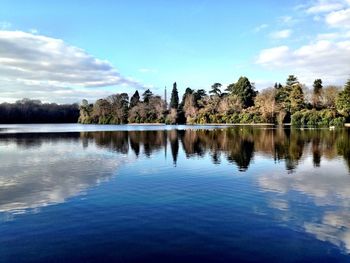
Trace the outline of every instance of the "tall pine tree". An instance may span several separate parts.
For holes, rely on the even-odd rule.
[[[177,87],[177,83],[175,82],[173,85],[172,93],[171,94],[170,107],[171,109],[175,109],[177,110],[179,106],[179,99]]]

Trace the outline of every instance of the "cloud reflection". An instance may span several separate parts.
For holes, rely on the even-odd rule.
[[[285,210],[275,207],[279,217],[288,216],[289,220],[296,220],[300,226],[304,231],[313,235],[319,240],[329,242],[337,246],[346,253],[350,253],[350,178],[346,162],[339,160],[335,162],[330,162],[324,163],[322,169],[314,169],[312,158],[309,157],[301,163],[293,174],[282,172],[278,173],[266,174],[257,177],[258,184],[264,191],[273,193],[270,203],[274,203],[278,197],[284,205]],[[302,212],[306,204],[309,208],[307,213]],[[291,198],[291,196],[301,196],[301,198]],[[313,202],[314,206],[309,205]]]
[[[118,167],[123,163],[125,159],[121,157],[117,159],[115,154],[108,154],[105,150],[97,148],[95,144],[90,144],[88,148],[83,148],[79,139],[74,137],[53,141],[46,139],[48,138],[37,139],[38,144],[34,147],[23,148],[24,137],[19,144],[13,142],[1,147],[0,154],[1,158],[0,189],[0,212],[5,212],[18,213],[34,209],[53,204],[62,203],[67,199],[80,194],[85,191],[90,187],[98,184],[103,181],[107,180],[114,175]]]

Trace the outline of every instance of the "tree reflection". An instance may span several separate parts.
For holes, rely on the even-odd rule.
[[[338,137],[337,142],[337,150],[339,155],[343,156],[345,160],[347,163],[348,167],[350,167],[350,137],[349,139],[350,133],[348,129],[347,129],[337,136]]]
[[[236,128],[214,129],[158,130],[150,131],[131,131],[63,133],[1,135],[1,144],[7,144],[13,142],[20,148],[25,149],[33,147],[41,147],[41,144],[48,142],[54,143],[62,140],[81,141],[83,147],[88,148],[90,144],[122,154],[134,153],[137,158],[141,155],[150,158],[154,154],[169,147],[174,165],[177,164],[179,154],[183,154],[189,159],[197,157],[201,158],[208,154],[214,164],[220,164],[224,159],[236,165],[239,171],[246,171],[257,154],[272,158],[277,162],[284,161],[286,170],[293,172],[304,159],[311,155],[314,167],[321,167],[323,160],[330,160],[342,156],[350,168],[350,133],[348,129],[343,129],[332,131],[325,129],[308,129],[302,130],[298,129],[235,127]]]
[[[176,166],[178,156],[179,148],[179,142],[178,135],[176,130],[173,130],[168,132],[168,136],[170,143],[171,149],[173,160],[174,165]]]
[[[190,163],[195,158],[205,158],[218,165],[224,162],[235,165],[238,171],[244,172],[249,168],[254,158],[266,158],[285,163],[285,168],[289,173],[295,171],[300,164],[310,162],[316,167],[322,167],[323,162],[341,157],[350,168],[350,131],[346,129],[331,131],[326,129],[320,130],[310,130],[238,127],[240,128],[214,129],[207,130],[203,129],[136,131],[95,132],[67,133],[3,134],[0,138],[0,150],[3,145],[0,158],[4,162],[0,175],[0,182],[3,187],[0,205],[0,210],[23,209],[27,207],[39,207],[47,204],[60,202],[70,196],[74,196],[88,187],[112,176],[119,165],[128,158],[122,158],[128,154],[134,155],[138,158],[159,158],[155,154],[170,153],[174,166],[179,166],[185,156]],[[290,182],[301,191],[315,191],[314,195],[324,196],[324,190],[329,182],[336,183],[336,176],[330,177],[331,171],[328,164],[322,169],[312,171],[318,175],[318,180],[299,172],[292,175],[284,182],[280,174],[273,176],[269,173],[266,177],[264,187],[274,187],[280,185],[282,189],[287,189]],[[10,200],[8,185],[17,186],[15,190],[22,194],[21,189],[25,189],[22,199]],[[348,179],[346,175],[339,184],[338,194],[348,195],[347,183]],[[26,194],[37,190],[38,195],[33,195],[31,200]],[[325,178],[321,185],[317,186],[323,176]],[[106,150],[116,154],[105,154]],[[304,189],[306,184],[311,189]]]
[[[140,134],[139,132],[131,131],[130,133],[129,131],[130,146],[131,148],[134,152],[137,157],[139,156],[140,152],[140,140],[141,142]]]
[[[308,129],[302,130],[298,129],[238,127],[240,128],[214,129],[209,130],[203,129],[174,130],[115,132],[109,132],[107,138],[105,132],[102,136],[100,132],[83,134],[82,137],[87,136],[95,138],[95,143],[101,146],[109,147],[113,146],[115,151],[125,153],[128,143],[136,156],[139,156],[141,149],[143,149],[143,154],[148,157],[151,157],[153,153],[164,148],[169,143],[174,164],[176,165],[179,153],[179,145],[182,145],[183,152],[188,159],[195,157],[203,157],[207,154],[209,154],[214,164],[220,164],[222,158],[236,165],[239,171],[246,171],[249,167],[256,153],[272,158],[277,162],[283,161],[288,172],[294,172],[300,162],[303,161],[303,157],[312,156],[313,163],[315,167],[320,167],[323,159],[331,159],[335,158],[339,155],[343,157],[350,167],[350,132],[346,129],[332,131],[325,129]],[[116,141],[111,144],[109,141]]]

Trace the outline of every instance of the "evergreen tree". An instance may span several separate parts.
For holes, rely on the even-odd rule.
[[[178,109],[179,105],[179,99],[177,87],[176,81],[173,85],[172,94],[171,92],[170,107],[172,109]]]
[[[143,100],[146,104],[147,103],[149,102],[151,97],[153,96],[153,93],[148,89],[143,93],[142,97],[143,95]]]
[[[292,114],[296,112],[297,111],[299,111],[304,108],[304,104],[305,104],[303,91],[301,86],[300,84],[296,85],[295,83],[292,87],[289,98],[290,102],[290,111]]]
[[[313,88],[313,93],[316,95],[320,95],[321,91],[323,87],[322,85],[322,81],[321,79],[317,79],[314,81]]]
[[[235,83],[231,83],[233,84],[229,84],[225,90],[226,91],[230,93],[232,93],[234,89]]]
[[[296,76],[292,75],[289,75],[286,81],[286,85],[284,86],[280,85],[277,85],[276,100],[276,102],[280,104],[283,109],[285,109],[286,112],[291,113],[292,111],[292,103],[291,101],[293,96],[297,97],[299,96],[300,90],[298,89],[295,90],[293,95],[292,97],[291,95],[294,86],[300,86],[299,82]],[[295,99],[294,98],[293,105],[293,109],[299,107],[295,105],[299,105],[297,101],[299,100]]]
[[[313,97],[312,95],[313,107],[316,108],[317,108],[318,104],[320,104],[320,99],[323,86],[322,85],[322,81],[321,79],[317,79],[314,81],[313,88]]]
[[[229,85],[228,88],[232,95],[237,95],[240,99],[244,108],[246,108],[250,107],[254,105],[254,99],[257,95],[257,91],[254,90],[254,86],[251,83],[247,77],[240,77],[237,83]]]
[[[296,76],[292,75],[289,75],[286,82],[286,86],[288,87],[292,87],[294,85],[299,83],[299,82]]]
[[[130,108],[132,108],[137,105],[140,101],[139,91],[138,93],[137,89],[131,98],[130,101]]]
[[[278,83],[276,82],[274,86],[275,89],[278,90],[282,88],[284,87],[280,84],[282,83]]]
[[[350,78],[345,85],[344,88],[344,90],[339,93],[336,99],[336,107],[338,111],[339,112],[344,115],[348,117],[350,114]]]
[[[215,83],[211,86],[211,90],[208,92],[211,94],[216,95],[220,97],[221,96],[221,92],[220,87],[221,89],[222,85],[221,83]]]
[[[203,89],[201,89],[197,90],[197,91],[193,93],[194,97],[194,101],[196,106],[199,106],[199,103],[198,102],[203,99],[203,98],[208,95],[206,95],[206,91]]]

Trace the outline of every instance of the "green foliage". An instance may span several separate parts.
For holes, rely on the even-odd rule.
[[[292,75],[289,75],[286,81],[286,85],[284,87],[280,84],[275,83],[276,94],[275,99],[278,104],[288,113],[295,112],[301,109],[304,102],[304,98],[302,90],[299,82],[296,76]]]
[[[277,90],[282,88],[283,86],[282,87],[281,83],[277,83],[277,82],[274,84],[274,88]]]
[[[179,99],[177,87],[176,81],[173,85],[172,94],[171,92],[170,108],[173,109],[178,109],[179,105]]]
[[[322,108],[321,100],[323,84],[322,86],[322,80],[320,79],[316,79],[313,84],[312,104],[313,108],[318,108],[318,109]]]
[[[320,127],[339,126],[343,126],[345,122],[345,118],[344,117],[337,114],[338,113],[332,110],[326,109],[320,111],[314,110],[316,109],[308,110],[305,109],[300,111],[296,112],[292,115],[291,122],[293,126],[302,127],[306,126],[315,127]]]
[[[347,118],[350,114],[350,78],[345,85],[344,88],[344,90],[339,93],[336,99],[336,107],[339,113],[340,113],[346,116]]]
[[[281,87],[283,86],[276,88],[276,94],[275,99],[277,103],[283,104],[284,108],[288,109],[289,111],[290,105],[290,100],[289,95],[290,97],[291,88],[286,86],[287,87]]]
[[[206,93],[204,89],[201,89],[197,90],[197,91],[193,93],[194,97],[194,99],[197,105],[200,107],[201,106],[197,103],[201,100],[206,96]]]
[[[89,104],[87,100],[83,99],[81,104],[80,107],[80,112],[78,120],[78,123],[87,124],[89,124],[93,123],[92,116],[93,104]]]
[[[290,87],[296,84],[299,84],[299,82],[296,76],[294,75],[289,75],[286,81],[286,86],[289,86]]]
[[[321,92],[323,87],[322,82],[322,80],[320,79],[316,79],[314,82],[313,87],[313,91],[314,95],[320,95]]]
[[[300,85],[301,84],[296,84],[292,86],[291,91],[289,96],[290,106],[290,111],[292,114],[298,111],[299,111],[305,107],[304,96],[303,91]]]
[[[179,97],[176,82],[174,83],[171,98],[170,109],[165,109],[165,102],[160,96],[156,96],[148,89],[143,94],[143,101],[140,101],[140,94],[136,91],[129,101],[128,95],[125,93],[112,95],[105,99],[99,99],[93,104],[89,104],[85,99],[81,104],[79,122],[84,123],[117,124],[128,123],[151,123],[160,122],[170,124],[184,123],[193,124],[222,123],[240,123],[244,124],[265,123],[276,123],[281,124],[290,122],[294,126],[308,126],[317,127],[342,126],[345,122],[345,117],[350,116],[350,79],[346,84],[344,90],[338,94],[338,89],[334,87],[322,88],[322,80],[316,79],[314,83],[314,93],[319,94],[322,101],[321,106],[313,107],[309,101],[305,101],[303,89],[296,76],[290,75],[287,80],[285,87],[278,83],[273,87],[263,90],[259,94],[254,88],[247,77],[240,77],[237,82],[228,86],[229,94],[221,92],[221,83],[213,83],[208,96],[204,89],[194,90],[187,88],[182,97],[181,105],[179,102]],[[334,107],[336,101],[337,111]]]
[[[259,113],[251,110],[252,111],[246,111],[242,112],[239,116],[240,120],[240,123],[245,124],[263,123],[264,121]]]
[[[245,109],[254,105],[254,98],[256,97],[257,93],[247,77],[240,77],[236,84],[230,84],[228,87],[228,92],[229,90],[231,94],[236,95],[241,99],[242,104]]]
[[[222,84],[220,83],[214,83],[211,87],[211,91],[210,89],[209,93],[217,96],[221,96],[221,92],[222,93],[220,89],[222,86]]]

